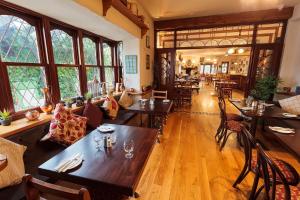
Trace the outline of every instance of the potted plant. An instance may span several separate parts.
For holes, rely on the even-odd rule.
[[[88,92],[87,93],[86,92],[84,96],[87,101],[91,101],[92,97],[93,97],[92,93]]]
[[[267,76],[257,80],[256,84],[254,88],[251,92],[251,94],[255,99],[260,100],[266,101],[271,100],[277,89],[278,84],[281,82],[280,79],[273,76]]]
[[[12,120],[10,114],[7,110],[4,109],[3,111],[0,111],[0,121],[3,126],[8,126],[10,125]]]
[[[72,98],[69,98],[65,100],[66,105],[68,108],[72,108],[72,105],[74,102]]]

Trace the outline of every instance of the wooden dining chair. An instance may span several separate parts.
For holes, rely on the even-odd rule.
[[[242,142],[243,143],[245,159],[244,166],[240,174],[232,186],[236,188],[237,185],[241,183],[248,174],[250,172],[256,173],[256,169],[258,161],[258,159],[257,155],[254,150],[257,144],[257,142],[247,128],[243,126],[242,132],[240,133]],[[272,158],[273,161],[283,175],[285,179],[289,185],[297,185],[299,182],[299,176],[295,168],[288,163],[280,159],[276,158]],[[276,183],[281,183],[282,181],[280,177],[276,175]],[[262,179],[262,174],[260,176]]]
[[[43,199],[45,198],[41,198],[41,194],[45,195],[49,195],[70,200],[91,200],[90,195],[87,189],[83,188],[79,190],[72,189],[61,186],[56,185],[45,182],[32,177],[33,176],[26,174],[23,178],[23,182],[25,183],[25,187],[26,199],[29,200],[38,200]]]
[[[167,91],[164,91],[152,90],[152,98],[159,99],[167,99],[168,98],[168,94]]]
[[[255,172],[255,176],[251,192],[249,199],[253,200],[257,199],[263,189],[264,191],[264,199],[275,200],[298,200],[300,196],[300,186],[291,186],[286,178],[286,177],[273,158],[266,153],[261,146],[262,145],[257,144],[256,147],[257,151],[258,159]],[[259,180],[261,176],[263,179],[263,185],[258,188]],[[282,180],[278,184],[278,179]],[[275,179],[271,177],[279,177]]]
[[[217,143],[221,143],[220,150],[222,150],[226,143],[229,136],[232,132],[236,132],[237,133],[241,132],[242,126],[241,122],[243,121],[243,117],[240,116],[240,115],[232,113],[227,113],[226,110],[226,105],[224,97],[222,91],[219,91],[218,96],[218,104],[220,112],[220,123],[215,136]],[[238,134],[238,139],[240,138]],[[230,133],[227,132],[230,131]]]

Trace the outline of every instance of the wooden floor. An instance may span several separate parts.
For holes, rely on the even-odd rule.
[[[243,153],[237,144],[235,135],[233,133],[222,152],[221,153],[214,139],[214,135],[219,124],[219,115],[217,103],[217,97],[211,96],[212,88],[205,87],[200,93],[193,96],[192,106],[175,112],[170,115],[163,135],[161,139],[161,143],[156,145],[145,169],[140,182],[136,191],[141,195],[139,200],[153,200],[182,199],[187,200],[191,199],[200,200],[216,200],[247,199],[252,183],[253,177],[251,173],[239,186],[239,190],[232,188],[232,184],[242,168],[244,161]],[[292,164],[300,173],[300,163],[291,155],[279,146],[276,142],[263,139],[270,150],[272,155],[283,159]],[[227,108],[228,112],[237,112],[233,106],[228,104]],[[234,97],[241,97],[240,93],[234,93]]]

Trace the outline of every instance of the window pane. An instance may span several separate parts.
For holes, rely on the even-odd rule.
[[[67,98],[80,96],[79,76],[78,69],[74,67],[58,67],[58,76],[61,99],[65,99]]]
[[[100,90],[101,92],[100,81],[100,68],[96,67],[87,67],[86,70],[87,74],[87,78],[88,82],[87,81],[88,90],[93,96],[94,97],[100,96],[101,95]]]
[[[40,60],[38,50],[36,34],[36,30],[34,26],[31,25],[25,21],[20,18],[12,16],[6,15],[0,15],[0,44],[1,60],[8,62],[18,62],[35,63],[39,63]]]
[[[23,67],[9,66],[7,67],[9,77],[10,85],[14,103],[14,107],[16,112],[22,110],[37,107],[43,104],[44,100],[44,97],[41,91],[46,85],[44,69],[43,67]]]
[[[114,68],[110,67],[105,67],[105,80],[109,85],[110,86],[114,86],[115,79],[114,74]]]
[[[108,44],[104,43],[103,44],[103,54],[104,62],[104,66],[112,66],[112,55],[111,48]]]
[[[97,65],[96,52],[96,46],[95,42],[88,38],[83,38],[83,44],[84,56],[85,64],[93,65]]]
[[[157,48],[174,48],[174,31],[159,31],[157,34]]]
[[[100,80],[100,69],[97,67],[86,67],[87,79],[88,83],[89,81],[93,81],[95,77],[99,82]]]
[[[72,36],[69,35],[65,32],[61,30],[57,29],[51,31],[52,44],[54,53],[55,64],[74,64],[74,60],[73,43]]]

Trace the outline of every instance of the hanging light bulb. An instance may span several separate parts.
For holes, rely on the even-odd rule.
[[[227,52],[228,54],[232,54],[235,53],[235,49],[234,48],[230,48]]]
[[[242,48],[240,48],[239,50],[238,48],[238,53],[241,54],[245,52],[246,51]]]

